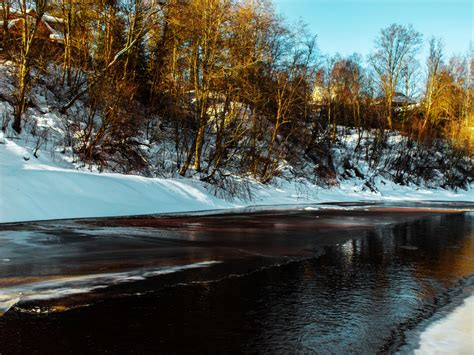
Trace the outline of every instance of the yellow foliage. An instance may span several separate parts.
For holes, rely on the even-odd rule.
[[[474,155],[474,114],[471,113],[465,120],[452,122],[445,127],[445,134],[448,139],[457,147],[462,149],[466,149],[470,155]]]

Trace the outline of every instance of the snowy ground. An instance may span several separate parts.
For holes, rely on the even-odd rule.
[[[465,302],[444,318],[433,324],[425,331],[421,334],[419,347],[415,350],[415,354],[472,354],[474,349],[474,321],[473,317],[474,311],[474,294],[464,301]]]
[[[424,189],[414,186],[400,186],[381,179],[375,182],[379,192],[374,193],[362,188],[360,180],[344,180],[338,188],[325,189],[304,180],[288,181],[279,178],[274,185],[263,185],[256,182],[250,182],[251,200],[234,199],[228,200],[217,198],[205,184],[193,179],[164,179],[109,173],[97,173],[77,170],[71,165],[68,169],[64,162],[42,153],[37,159],[32,155],[32,147],[20,140],[18,144],[2,135],[0,139],[0,223],[67,218],[98,217],[194,211],[198,211],[259,205],[295,204],[349,201],[425,201],[429,200],[450,201],[474,201],[474,187],[456,192],[440,189]]]

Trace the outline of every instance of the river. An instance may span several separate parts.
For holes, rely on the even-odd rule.
[[[447,352],[456,344],[473,349],[472,339],[460,337],[450,345],[436,340],[444,322],[464,316],[464,322],[450,321],[464,328],[472,326],[472,318],[466,317],[474,290],[474,205],[441,203],[380,205],[355,203],[306,206],[286,206],[210,213],[22,223],[0,225],[0,323],[0,353],[89,353],[93,352],[186,353],[214,352],[219,353],[249,352],[276,353],[337,353],[412,352],[435,348]]]

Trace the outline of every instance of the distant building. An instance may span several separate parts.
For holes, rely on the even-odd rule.
[[[400,92],[395,92],[392,99],[392,106],[394,107],[398,107],[414,105],[416,104],[416,101],[413,100],[408,97],[404,94]]]
[[[405,108],[414,108],[417,104],[417,102],[400,92],[394,92],[394,94],[392,98],[392,108],[397,111],[403,110]],[[386,105],[387,102],[385,97],[381,96],[377,97],[376,102],[379,105]]]

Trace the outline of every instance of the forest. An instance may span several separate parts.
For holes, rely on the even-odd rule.
[[[2,130],[12,136],[29,133],[38,138],[38,148],[47,138],[47,130],[29,125],[33,112],[42,110],[29,96],[35,86],[43,85],[55,96],[48,108],[60,118],[63,131],[61,146],[85,164],[97,166],[102,170],[153,176],[192,176],[212,184],[221,184],[229,177],[246,177],[267,183],[289,170],[292,177],[305,176],[326,185],[338,183],[336,177],[348,173],[360,175],[354,154],[398,183],[434,180],[437,171],[442,173],[442,187],[464,187],[472,181],[472,158],[474,149],[473,74],[473,52],[447,58],[440,38],[425,38],[412,26],[389,24],[374,35],[373,51],[369,54],[327,55],[318,50],[317,35],[309,32],[304,24],[290,24],[275,11],[270,0],[87,0],[2,0],[0,7],[0,66],[10,62],[9,73],[14,83],[12,90],[1,90],[0,100],[9,103],[14,111],[0,113]],[[335,153],[347,131],[357,137],[355,144],[342,159]],[[395,131],[400,144],[388,144]],[[425,58],[421,57],[423,47],[427,49]]]

